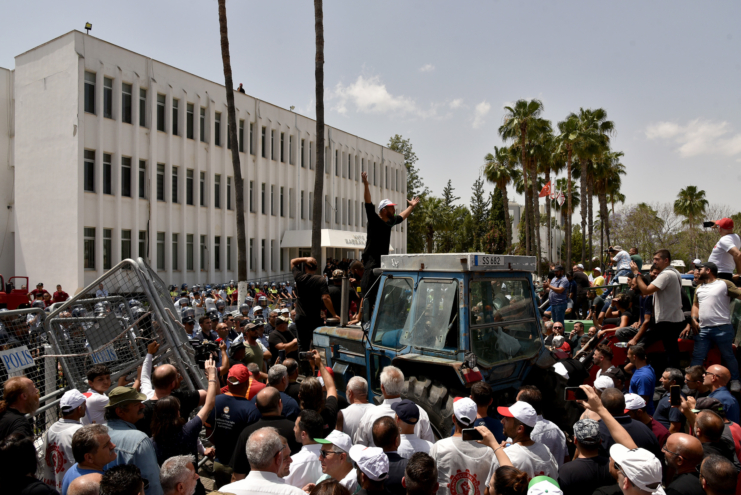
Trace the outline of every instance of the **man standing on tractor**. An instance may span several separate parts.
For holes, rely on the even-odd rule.
[[[564,323],[566,309],[569,297],[568,295],[569,281],[564,275],[564,268],[561,264],[554,267],[554,276],[552,280],[546,280],[543,287],[549,289],[549,299],[551,306],[551,313],[554,324],[557,322]]]
[[[364,198],[367,221],[367,235],[366,244],[362,256],[364,267],[364,272],[361,284],[363,298],[368,297],[371,311],[375,301],[374,295],[378,290],[374,284],[378,278],[373,275],[373,269],[381,267],[381,256],[388,255],[392,228],[407,219],[420,201],[417,197],[407,201],[409,206],[398,215],[396,215],[395,204],[388,199],[381,200],[378,206],[378,214],[375,210],[375,206],[372,202],[367,172],[363,172],[361,175],[364,186]]]
[[[296,285],[296,292],[298,297],[295,308],[297,316],[295,321],[298,334],[298,340],[299,350],[303,352],[309,351],[312,341],[314,329],[323,324],[320,313],[325,307],[333,317],[338,318],[337,314],[331,300],[325,280],[321,275],[317,275],[317,262],[313,257],[291,259],[291,266]]]
[[[734,221],[730,218],[724,218],[713,223],[717,228],[721,237],[715,245],[707,261],[713,263],[718,266],[718,278],[728,280],[732,280],[737,284],[741,283],[739,279],[741,275],[741,238],[733,232],[734,226]],[[736,268],[737,275],[733,275],[734,268]]]

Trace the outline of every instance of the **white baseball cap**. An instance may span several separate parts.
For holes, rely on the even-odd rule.
[[[615,388],[614,382],[611,378],[603,375],[599,376],[594,382],[594,388],[603,391],[608,388]]]
[[[524,424],[530,427],[534,427],[537,422],[537,415],[534,408],[526,402],[522,401],[518,401],[509,407],[498,407],[497,412],[502,416],[515,418]]]
[[[387,206],[396,206],[396,204],[391,202],[391,200],[389,199],[384,199],[379,203],[378,210],[380,214],[381,210]]]
[[[63,395],[60,402],[60,408],[63,414],[72,412],[75,409],[79,407],[84,403],[86,403],[86,397],[82,393],[75,389],[65,392]]]
[[[693,262],[694,265],[696,266],[702,263],[703,262],[699,259],[694,259]]]
[[[556,373],[565,378],[570,379],[568,371],[565,366],[561,362],[557,362],[557,363],[553,365],[553,368]]]
[[[577,264],[577,267],[581,269],[584,269],[584,265],[580,263],[581,264]]]
[[[563,493],[557,481],[547,476],[536,476],[529,482],[527,495],[562,495]]]
[[[644,399],[640,395],[633,393],[629,393],[624,396],[626,405],[625,410],[626,414],[628,411],[642,409],[646,407],[646,403]]]
[[[283,308],[280,312],[282,314],[290,314],[290,312],[287,308]]]
[[[317,438],[314,439],[317,443],[322,444],[332,444],[339,448],[348,453],[353,446],[350,436],[338,430],[334,430],[323,439]]]
[[[476,419],[477,415],[477,408],[476,404],[472,399],[465,397],[460,397],[455,400],[453,406],[454,414],[457,421],[464,427],[470,427]]]
[[[389,466],[389,461],[385,452],[380,447],[369,447],[362,445],[355,445],[349,450],[350,457],[357,465],[358,469],[364,474],[374,481],[382,481],[388,478]]]
[[[598,271],[602,272],[601,271],[600,267],[595,267],[594,266],[593,271]]]
[[[616,465],[631,482],[638,489],[657,495],[664,495],[665,493],[661,485],[662,477],[662,469],[661,464],[654,454],[642,448],[630,449],[620,444],[615,444],[610,447],[610,456],[614,461]]]

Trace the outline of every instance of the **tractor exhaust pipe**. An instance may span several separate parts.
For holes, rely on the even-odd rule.
[[[340,326],[345,327],[348,321],[349,305],[349,280],[346,272],[343,275],[341,286],[341,297],[340,320]]]

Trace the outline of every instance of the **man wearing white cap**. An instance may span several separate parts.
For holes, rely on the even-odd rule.
[[[52,425],[43,436],[43,443],[44,461],[42,462],[43,472],[43,482],[50,487],[61,492],[63,479],[66,472],[75,462],[72,449],[72,438],[75,432],[82,427],[80,420],[86,414],[86,398],[79,390],[74,389],[64,393],[60,402],[60,407],[62,418]]]
[[[350,495],[353,495],[360,490],[357,473],[353,466],[349,456],[349,452],[352,447],[352,442],[350,436],[338,430],[333,430],[325,439],[317,438],[313,439],[321,445],[320,460],[323,474],[316,482],[317,484],[328,479],[334,479],[350,491]]]
[[[437,441],[431,448],[429,454],[435,461],[438,469],[438,476],[439,488],[436,495],[448,495],[452,493],[458,495],[472,495],[482,492],[498,465],[495,461],[494,451],[488,446],[462,439],[463,429],[472,428],[477,418],[477,404],[471,399],[466,397],[456,399],[453,405],[453,414],[452,418],[455,429],[454,436]]]
[[[497,412],[503,417],[502,421],[505,435],[512,439],[512,445],[505,448],[505,452],[510,459],[514,467],[526,472],[530,478],[542,475],[558,478],[558,464],[548,448],[543,444],[531,440],[531,434],[537,423],[537,413],[531,405],[523,401],[519,401],[508,407],[498,407]],[[492,467],[495,471],[500,465],[496,459]]]
[[[368,447],[361,445],[355,445],[350,450],[350,456],[357,466],[357,481],[361,488],[357,493],[360,495],[371,495],[375,494],[390,495],[390,493],[385,487],[385,481],[388,477],[389,465],[389,461],[387,456],[380,447]]]
[[[633,393],[625,394],[625,401],[626,407],[625,412],[634,420],[642,423],[649,427],[659,443],[659,446],[663,448],[669,436],[667,428],[657,421],[646,411],[647,407],[646,402],[641,396]]]
[[[361,258],[364,265],[364,274],[361,282],[363,298],[368,297],[368,302],[372,304],[371,309],[375,300],[373,294],[369,294],[368,290],[373,286],[373,292],[377,292],[377,287],[373,285],[377,277],[373,276],[373,268],[380,267],[381,255],[388,255],[392,229],[396,225],[401,223],[408,218],[420,201],[417,197],[407,201],[409,206],[398,215],[396,215],[395,204],[388,199],[384,199],[378,204],[378,214],[372,202],[367,173],[363,171],[361,175],[364,186],[364,198],[367,221],[367,233],[366,244]]]
[[[615,388],[614,380],[607,376],[603,375],[594,380],[594,389],[597,395],[601,397],[603,391],[609,388]],[[600,419],[598,415],[592,411],[587,409],[581,414],[580,420],[589,419],[599,421]]]

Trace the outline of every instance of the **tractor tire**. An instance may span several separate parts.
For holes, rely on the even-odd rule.
[[[437,439],[446,438],[450,436],[450,432],[453,427],[452,419],[453,411],[453,404],[455,396],[447,387],[426,377],[415,377],[413,376],[406,379],[404,388],[401,393],[402,398],[411,400],[424,410],[429,417],[430,424],[434,434]]]

